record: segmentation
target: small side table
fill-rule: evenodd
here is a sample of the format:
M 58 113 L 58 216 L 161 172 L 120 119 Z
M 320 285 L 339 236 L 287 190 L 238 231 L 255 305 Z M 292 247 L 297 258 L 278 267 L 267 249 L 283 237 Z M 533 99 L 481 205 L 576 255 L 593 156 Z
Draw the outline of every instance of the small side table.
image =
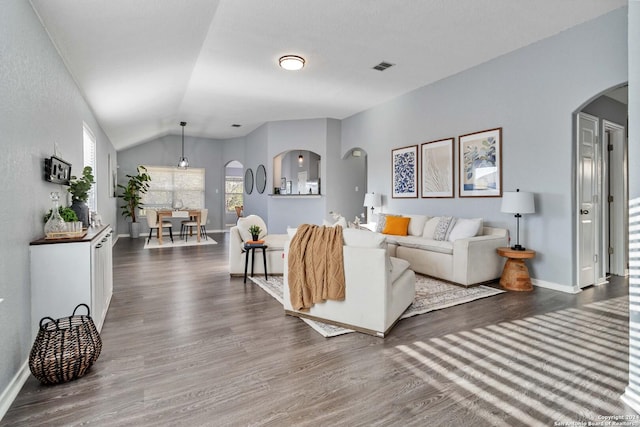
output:
M 266 250 L 268 246 L 263 244 L 256 244 L 246 245 L 245 243 L 244 248 L 246 256 L 245 260 L 244 279 L 244 283 L 246 283 L 248 266 L 249 258 L 249 253 L 251 253 L 251 275 L 253 278 L 254 272 L 254 257 L 256 249 L 262 249 L 263 261 L 265 277 L 265 280 L 268 280 L 267 271 L 266 254 Z
M 509 247 L 499 247 L 496 252 L 501 256 L 507 258 L 499 284 L 505 289 L 515 291 L 531 291 L 533 288 L 528 269 L 525 263 L 525 259 L 531 259 L 535 257 L 535 251 L 531 250 L 514 250 Z

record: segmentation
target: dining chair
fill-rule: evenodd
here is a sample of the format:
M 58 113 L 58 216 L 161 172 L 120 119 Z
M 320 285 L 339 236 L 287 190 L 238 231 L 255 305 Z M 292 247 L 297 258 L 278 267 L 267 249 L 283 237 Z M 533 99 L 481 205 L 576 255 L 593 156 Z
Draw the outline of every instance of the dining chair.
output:
M 208 213 L 208 209 L 204 208 L 206 209 L 201 209 L 200 232 L 201 236 L 203 236 L 208 239 L 206 228 L 207 219 Z M 192 229 L 197 227 L 197 220 L 191 220 L 189 221 L 183 221 L 182 226 L 181 233 L 184 229 L 185 241 L 188 239 L 188 236 Z
M 158 216 L 157 211 L 150 209 L 146 209 L 146 216 L 147 222 L 149 229 L 149 234 L 148 238 L 147 243 L 149 243 L 152 236 L 153 230 L 158 230 L 159 226 L 158 223 Z M 162 224 L 163 229 L 168 228 L 171 240 L 173 243 L 172 226 L 173 224 L 169 221 L 163 221 Z

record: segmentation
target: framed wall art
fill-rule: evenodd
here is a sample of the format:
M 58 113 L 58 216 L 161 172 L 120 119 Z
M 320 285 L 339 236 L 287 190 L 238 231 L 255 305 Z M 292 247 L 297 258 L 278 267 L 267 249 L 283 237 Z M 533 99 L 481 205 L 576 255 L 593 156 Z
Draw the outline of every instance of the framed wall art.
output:
M 454 198 L 454 138 L 448 138 L 442 140 L 434 141 L 421 144 L 421 198 Z
M 392 150 L 392 198 L 418 198 L 418 146 L 414 145 Z
M 502 172 L 501 157 L 502 127 L 459 136 L 459 197 L 502 197 Z

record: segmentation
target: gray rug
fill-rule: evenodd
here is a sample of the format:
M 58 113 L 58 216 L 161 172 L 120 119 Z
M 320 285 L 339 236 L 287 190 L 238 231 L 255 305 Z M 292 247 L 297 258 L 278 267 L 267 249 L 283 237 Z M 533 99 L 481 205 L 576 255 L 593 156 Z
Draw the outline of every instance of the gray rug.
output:
M 402 319 L 453 306 L 506 292 L 500 289 L 486 286 L 477 286 L 469 288 L 454 285 L 432 278 L 416 274 L 416 296 L 413 302 L 402 315 Z M 268 282 L 261 275 L 249 278 L 282 304 L 283 300 L 283 276 L 269 276 Z M 326 337 L 330 337 L 353 332 L 353 330 L 343 328 L 307 319 L 301 319 L 319 333 Z

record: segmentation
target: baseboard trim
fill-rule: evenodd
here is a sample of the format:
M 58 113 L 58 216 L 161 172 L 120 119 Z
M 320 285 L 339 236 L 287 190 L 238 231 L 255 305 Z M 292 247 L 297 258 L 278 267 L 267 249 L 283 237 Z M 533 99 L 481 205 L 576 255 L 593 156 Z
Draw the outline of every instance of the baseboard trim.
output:
M 31 373 L 28 364 L 28 360 L 26 360 L 20 369 L 13 378 L 7 387 L 0 396 L 0 419 L 1 421 L 6 413 L 7 413 L 13 402 L 29 377 Z
M 582 292 L 582 289 L 574 286 L 569 286 L 537 279 L 532 278 L 531 281 L 534 286 L 549 289 L 558 291 L 566 293 L 575 294 Z

